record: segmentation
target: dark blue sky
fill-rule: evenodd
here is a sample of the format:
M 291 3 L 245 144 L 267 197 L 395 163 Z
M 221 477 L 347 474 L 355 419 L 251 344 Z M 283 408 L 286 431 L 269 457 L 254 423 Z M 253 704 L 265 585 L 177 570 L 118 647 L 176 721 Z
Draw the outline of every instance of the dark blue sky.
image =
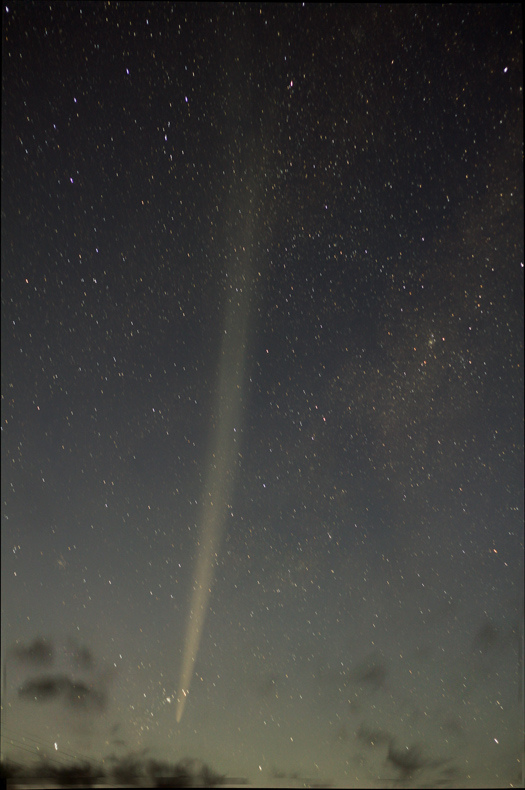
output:
M 394 6 L 326 4 L 12 3 L 3 6 L 2 108 L 2 663 L 7 668 L 1 753 L 22 764 L 37 758 L 36 746 L 55 764 L 82 757 L 176 760 L 192 754 L 219 771 L 263 785 L 299 776 L 343 786 L 517 784 L 522 769 L 523 639 L 523 170 L 522 20 L 519 5 Z M 189 614 L 208 501 L 222 479 L 211 592 L 182 722 L 175 715 Z

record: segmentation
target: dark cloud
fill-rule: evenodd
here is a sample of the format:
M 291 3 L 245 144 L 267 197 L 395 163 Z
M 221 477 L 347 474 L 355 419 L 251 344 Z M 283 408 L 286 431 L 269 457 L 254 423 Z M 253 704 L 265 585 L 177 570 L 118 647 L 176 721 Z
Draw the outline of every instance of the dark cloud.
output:
M 135 783 L 144 772 L 145 763 L 144 758 L 145 751 L 137 755 L 132 753 L 120 758 L 113 758 L 114 764 L 111 770 L 111 774 L 116 782 L 120 784 L 124 784 Z
M 20 643 L 15 644 L 9 651 L 10 655 L 20 664 L 27 664 L 35 666 L 47 666 L 52 664 L 54 659 L 54 651 L 52 643 L 44 638 L 38 637 L 28 644 Z
M 352 673 L 352 678 L 355 682 L 367 685 L 371 688 L 376 690 L 384 686 L 387 675 L 387 669 L 384 663 L 379 663 L 372 659 L 369 659 L 358 665 Z
M 158 787 L 211 787 L 226 784 L 245 784 L 247 780 L 227 778 L 213 769 L 203 761 L 195 758 L 185 757 L 175 763 L 146 757 L 149 749 L 145 749 L 138 752 L 132 752 L 122 757 L 118 758 L 113 755 L 106 758 L 106 762 L 113 763 L 109 773 L 115 782 L 122 784 L 141 784 L 146 777 L 151 784 Z
M 74 764 L 52 768 L 52 775 L 50 778 L 55 779 L 57 783 L 62 786 L 66 785 L 77 785 L 90 786 L 95 782 L 104 777 L 104 772 L 100 769 L 92 765 L 88 762 L 82 762 L 84 763 Z
M 148 748 L 137 752 L 132 752 L 124 757 L 107 756 L 104 761 L 105 765 L 113 764 L 105 773 L 101 767 L 86 761 L 57 766 L 46 760 L 41 760 L 35 765 L 24 768 L 8 761 L 2 762 L 2 778 L 23 782 L 37 777 L 39 781 L 45 779 L 54 782 L 58 786 L 91 786 L 98 781 L 113 782 L 121 785 L 168 787 L 213 787 L 227 784 L 238 786 L 248 784 L 247 779 L 228 777 L 217 772 L 202 760 L 189 757 L 183 758 L 175 763 L 147 758 Z M 289 777 L 299 777 L 298 773 L 289 773 Z
M 441 725 L 443 731 L 453 737 L 459 737 L 464 734 L 460 719 L 457 716 L 451 715 L 444 719 Z
M 456 767 L 450 765 L 450 760 L 435 759 L 426 755 L 422 745 L 418 744 L 408 747 L 397 747 L 394 738 L 391 737 L 386 758 L 386 764 L 398 771 L 398 780 L 402 782 L 408 782 L 416 779 L 418 786 L 442 786 L 450 785 L 453 778 L 458 776 Z
M 363 724 L 362 724 L 357 731 L 356 735 L 357 739 L 369 746 L 374 746 L 385 743 L 389 743 L 391 739 L 391 735 L 387 732 L 383 730 L 370 728 Z
M 388 748 L 387 761 L 399 771 L 400 777 L 402 779 L 412 778 L 416 772 L 420 770 L 430 763 L 423 757 L 421 747 L 417 745 L 405 748 L 396 748 L 391 740 Z
M 331 785 L 324 783 L 320 784 L 316 781 L 303 775 L 301 770 L 288 771 L 284 770 L 280 770 L 274 767 L 270 772 L 271 778 L 277 780 L 284 786 L 315 787 L 330 787 Z
M 106 692 L 80 680 L 76 680 L 64 675 L 49 675 L 30 679 L 23 684 L 18 693 L 21 699 L 29 700 L 39 703 L 48 702 L 58 698 L 68 706 L 77 709 L 104 710 L 106 703 Z
M 206 787 L 211 787 L 221 785 L 227 781 L 231 783 L 224 775 L 218 773 L 202 761 L 194 758 L 183 758 L 171 769 L 168 764 L 159 763 L 151 761 L 148 766 L 151 772 L 152 766 L 155 772 L 151 774 L 157 779 L 157 786 L 176 787 L 193 787 L 197 786 Z
M 485 654 L 497 646 L 500 639 L 500 633 L 497 627 L 494 626 L 492 622 L 486 622 L 478 629 L 474 637 L 472 647 L 473 650 L 480 653 Z
M 31 699 L 37 702 L 47 702 L 57 697 L 60 692 L 60 681 L 54 677 L 41 677 L 26 682 L 19 690 L 19 697 L 23 699 Z

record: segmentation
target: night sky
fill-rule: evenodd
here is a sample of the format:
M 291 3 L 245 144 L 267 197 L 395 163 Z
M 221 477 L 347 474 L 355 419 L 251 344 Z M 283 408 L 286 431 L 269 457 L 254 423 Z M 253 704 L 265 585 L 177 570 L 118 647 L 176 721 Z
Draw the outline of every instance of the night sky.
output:
M 260 785 L 323 782 L 343 786 L 517 786 L 523 771 L 523 169 L 522 22 L 520 5 L 363 5 L 14 2 L 2 11 L 2 755 L 23 764 L 42 757 L 59 766 L 84 757 L 109 769 L 120 761 L 200 759 L 216 771 Z M 192 631 L 196 645 L 187 683 L 182 668 Z

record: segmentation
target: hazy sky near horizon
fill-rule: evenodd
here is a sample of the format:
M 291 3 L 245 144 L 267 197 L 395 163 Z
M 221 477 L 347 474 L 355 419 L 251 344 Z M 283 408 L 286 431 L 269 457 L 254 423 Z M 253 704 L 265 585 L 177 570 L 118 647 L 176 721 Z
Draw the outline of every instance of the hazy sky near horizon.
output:
M 509 786 L 521 777 L 523 708 L 523 173 L 522 19 L 520 5 L 374 5 L 368 4 L 4 3 L 2 17 L 2 659 L 4 669 L 2 754 L 22 763 L 44 754 L 56 764 L 78 757 L 200 758 L 217 771 L 258 784 L 301 781 L 292 775 L 343 786 Z M 197 558 L 206 545 L 205 616 L 182 720 L 177 724 L 176 709 Z

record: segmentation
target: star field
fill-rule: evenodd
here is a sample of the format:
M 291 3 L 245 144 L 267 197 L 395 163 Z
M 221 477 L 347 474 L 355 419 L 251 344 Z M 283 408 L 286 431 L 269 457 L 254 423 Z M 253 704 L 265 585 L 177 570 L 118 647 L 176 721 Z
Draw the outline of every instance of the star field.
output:
M 522 20 L 518 5 L 378 5 L 13 2 L 2 7 L 2 758 L 24 769 L 41 759 L 54 770 L 82 759 L 116 781 L 132 766 L 142 776 L 191 757 L 220 773 L 258 786 L 519 786 L 523 775 L 523 149 Z M 182 721 L 175 713 L 206 505 L 221 480 L 224 504 L 211 557 L 207 610 Z

